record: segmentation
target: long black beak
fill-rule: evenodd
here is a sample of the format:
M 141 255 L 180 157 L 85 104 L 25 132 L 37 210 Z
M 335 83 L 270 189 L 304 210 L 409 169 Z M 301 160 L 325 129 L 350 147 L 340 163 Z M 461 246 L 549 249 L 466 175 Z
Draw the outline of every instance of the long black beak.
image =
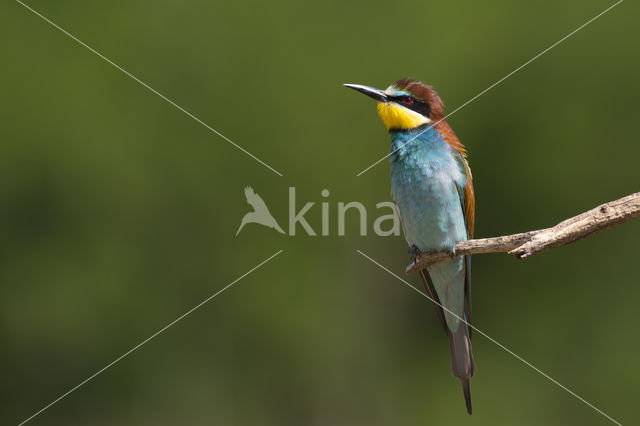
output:
M 344 86 L 353 89 L 362 93 L 380 102 L 388 102 L 389 100 L 388 96 L 381 90 L 376 88 L 371 87 L 357 84 L 344 84 Z

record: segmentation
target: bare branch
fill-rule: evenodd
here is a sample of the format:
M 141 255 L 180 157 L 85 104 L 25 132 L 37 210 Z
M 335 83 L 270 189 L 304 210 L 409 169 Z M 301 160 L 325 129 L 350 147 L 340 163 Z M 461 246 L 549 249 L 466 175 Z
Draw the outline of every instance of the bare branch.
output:
M 464 241 L 456 244 L 454 251 L 423 252 L 416 258 L 416 262 L 406 267 L 406 274 L 412 274 L 432 264 L 458 256 L 473 254 L 500 252 L 507 252 L 514 255 L 520 259 L 526 259 L 535 255 L 551 249 L 567 245 L 640 216 L 640 192 L 606 203 L 586 212 L 568 219 L 549 228 L 505 236 Z

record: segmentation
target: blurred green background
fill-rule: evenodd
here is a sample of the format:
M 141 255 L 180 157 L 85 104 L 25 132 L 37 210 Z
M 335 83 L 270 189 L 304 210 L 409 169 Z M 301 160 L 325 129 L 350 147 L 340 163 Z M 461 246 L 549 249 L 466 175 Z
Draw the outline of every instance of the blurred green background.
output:
M 387 161 L 358 178 L 354 175 L 387 153 L 390 141 L 371 101 L 340 86 L 346 82 L 383 86 L 408 75 L 434 85 L 450 111 L 613 3 L 606 1 L 407 1 L 239 2 L 33 1 L 28 4 L 286 175 L 275 175 L 15 2 L 0 5 L 3 38 L 0 171 L 0 424 L 17 424 L 281 248 L 283 253 L 31 421 L 32 425 L 401 425 L 605 425 L 605 418 L 478 334 L 473 337 L 478 371 L 472 382 L 474 415 L 467 417 L 459 384 L 450 375 L 449 347 L 431 303 L 356 253 L 358 248 L 401 275 L 408 259 L 403 237 L 359 237 L 356 215 L 350 215 L 346 237 L 336 237 L 336 203 L 358 200 L 375 213 L 375 203 L 391 199 Z M 637 123 L 640 67 L 638 5 L 628 0 L 450 118 L 450 123 L 469 150 L 477 197 L 476 236 L 487 237 L 545 227 L 604 202 L 639 190 Z M 637 397 L 640 378 L 637 314 L 639 220 L 523 263 L 500 253 L 473 257 L 474 324 L 625 425 L 638 420 Z M 286 236 L 253 224 L 234 236 L 242 217 L 249 209 L 242 191 L 249 184 L 263 197 L 282 226 L 286 226 L 288 187 L 295 185 L 299 202 L 315 201 L 308 220 L 319 231 L 321 190 L 330 189 L 332 237 Z

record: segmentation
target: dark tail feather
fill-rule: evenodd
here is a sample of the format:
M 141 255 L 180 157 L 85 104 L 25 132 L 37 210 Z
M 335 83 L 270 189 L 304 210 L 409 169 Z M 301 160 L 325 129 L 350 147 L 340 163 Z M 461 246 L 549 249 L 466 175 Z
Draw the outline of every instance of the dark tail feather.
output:
M 460 379 L 462 385 L 466 403 L 467 410 L 470 415 L 472 411 L 471 407 L 470 386 L 469 382 L 475 371 L 475 364 L 471 350 L 471 343 L 468 332 L 468 328 L 465 323 L 460 323 L 456 332 L 449 332 L 451 350 L 452 370 L 452 374 L 456 377 Z
M 445 332 L 449 335 L 449 330 L 445 320 L 444 314 L 439 297 L 431 279 L 430 274 L 426 268 L 420 271 L 421 276 L 423 280 L 425 287 L 430 296 L 435 308 L 438 315 L 440 319 Z
M 470 392 L 470 380 L 468 379 L 461 379 L 461 382 L 463 390 L 466 406 L 469 415 L 473 414 L 472 413 L 471 395 Z
M 450 331 L 445 319 L 445 314 L 436 290 L 427 269 L 422 269 L 421 274 L 426 288 L 436 305 L 436 309 L 444 328 L 448 335 L 450 340 L 452 368 L 452 372 L 454 376 L 460 379 L 463 389 L 467 410 L 470 415 L 472 412 L 470 390 L 470 379 L 475 372 L 475 364 L 471 350 L 470 329 L 465 323 L 460 322 L 455 333 Z M 465 312 L 464 316 L 465 321 L 469 321 L 466 316 L 470 314 L 470 296 L 465 296 Z

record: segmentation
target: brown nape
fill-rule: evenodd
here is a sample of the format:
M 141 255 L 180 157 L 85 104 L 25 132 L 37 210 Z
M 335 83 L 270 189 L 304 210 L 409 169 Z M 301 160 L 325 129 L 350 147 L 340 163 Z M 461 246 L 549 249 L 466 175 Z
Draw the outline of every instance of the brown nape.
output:
M 444 136 L 447 143 L 466 157 L 467 155 L 465 147 L 459 140 L 452 129 L 444 119 L 444 105 L 437 93 L 432 87 L 421 82 L 408 78 L 404 78 L 392 83 L 395 88 L 409 92 L 417 99 L 423 102 L 428 103 L 431 109 L 431 114 L 429 118 L 435 123 L 434 127 Z
M 400 90 L 406 91 L 412 94 L 417 99 L 423 102 L 428 103 L 431 108 L 431 118 L 434 122 L 444 118 L 443 103 L 435 90 L 430 86 L 418 81 L 409 78 L 405 78 L 396 81 L 393 85 Z

